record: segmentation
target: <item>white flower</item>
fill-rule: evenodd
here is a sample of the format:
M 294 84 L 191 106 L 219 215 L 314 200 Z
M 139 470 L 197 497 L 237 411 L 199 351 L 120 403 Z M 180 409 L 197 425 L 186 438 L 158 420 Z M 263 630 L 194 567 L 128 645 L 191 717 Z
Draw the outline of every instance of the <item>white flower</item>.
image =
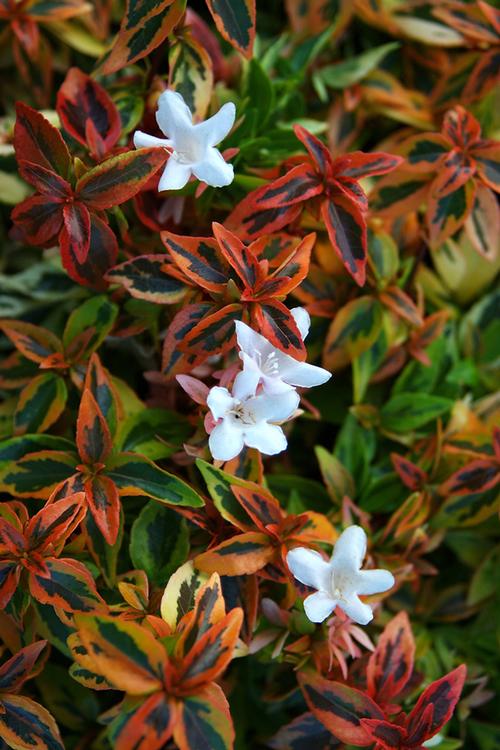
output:
M 235 179 L 232 165 L 226 163 L 220 152 L 215 146 L 226 137 L 234 124 L 235 116 L 235 104 L 226 102 L 217 113 L 207 120 L 198 124 L 193 124 L 191 111 L 180 94 L 168 89 L 159 96 L 156 120 L 166 139 L 158 138 L 137 130 L 134 135 L 134 144 L 136 148 L 155 147 L 166 147 L 173 150 L 158 184 L 158 191 L 182 189 L 186 184 L 193 173 L 197 179 L 214 187 L 221 187 L 229 185 Z
M 346 528 L 337 541 L 330 562 L 326 562 L 319 553 L 308 548 L 300 547 L 290 550 L 287 555 L 287 563 L 294 576 L 302 583 L 317 589 L 317 592 L 307 597 L 304 602 L 304 607 L 307 617 L 313 622 L 321 622 L 327 618 L 338 605 L 354 622 L 364 625 L 371 621 L 373 614 L 371 607 L 359 600 L 359 595 L 368 595 L 385 592 L 394 585 L 394 577 L 390 572 L 382 569 L 368 570 L 360 570 L 365 555 L 367 538 L 363 529 L 356 525 Z
M 258 385 L 262 384 L 264 392 L 268 394 L 278 394 L 291 390 L 294 386 L 309 387 L 323 384 L 331 377 L 331 373 L 320 367 L 299 361 L 275 348 L 266 338 L 240 321 L 236 321 L 236 328 L 237 342 L 240 349 L 240 357 L 243 362 L 243 376 L 238 376 L 246 380 L 248 389 L 255 391 Z M 290 310 L 304 340 L 307 335 L 310 323 L 309 315 L 304 308 L 299 307 Z
M 232 394 L 225 388 L 218 386 L 212 388 L 207 397 L 207 405 L 217 423 L 209 435 L 209 448 L 214 459 L 227 461 L 237 456 L 245 446 L 258 449 L 262 454 L 273 455 L 286 449 L 287 444 L 286 438 L 280 426 L 272 423 L 285 421 L 295 412 L 299 402 L 299 398 L 295 391 L 289 391 L 277 397 L 270 397 L 264 394 L 254 395 L 245 389 L 245 382 L 241 377 L 244 373 L 239 373 L 235 380 Z

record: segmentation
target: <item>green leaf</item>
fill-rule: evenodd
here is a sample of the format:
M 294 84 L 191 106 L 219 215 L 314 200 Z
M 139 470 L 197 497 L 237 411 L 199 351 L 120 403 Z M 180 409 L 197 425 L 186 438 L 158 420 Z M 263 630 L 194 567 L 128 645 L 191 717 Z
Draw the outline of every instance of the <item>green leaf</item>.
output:
M 397 42 L 391 42 L 369 50 L 359 55 L 335 64 L 323 67 L 316 75 L 328 86 L 335 89 L 344 89 L 360 81 L 379 65 L 382 60 L 391 52 L 401 45 Z
M 122 453 L 108 461 L 106 473 L 116 484 L 123 495 L 133 495 L 146 496 L 167 504 L 180 505 L 192 507 L 200 507 L 204 505 L 202 498 L 187 484 L 182 480 L 162 469 L 144 457 L 133 453 Z
M 383 406 L 380 412 L 381 426 L 388 431 L 399 433 L 417 429 L 425 425 L 450 411 L 453 405 L 453 401 L 449 399 L 420 393 L 406 393 L 397 393 Z
M 65 407 L 67 398 L 67 390 L 65 382 L 60 376 L 48 372 L 33 378 L 20 394 L 14 418 L 14 430 L 17 435 L 29 432 L 43 432 L 59 418 Z
M 500 569 L 500 546 L 497 546 L 485 557 L 473 575 L 470 585 L 467 600 L 467 605 L 474 606 L 485 599 L 495 594 L 499 589 L 499 583 L 498 572 Z
M 186 521 L 172 510 L 154 501 L 150 501 L 144 507 L 132 525 L 130 547 L 130 554 L 134 567 L 145 571 L 150 581 L 155 585 L 164 587 L 168 579 L 172 574 L 187 558 L 189 551 L 189 535 Z
M 117 440 L 117 443 L 121 450 L 137 452 L 152 460 L 157 460 L 168 457 L 173 453 L 182 448 L 182 444 L 187 440 L 192 430 L 186 419 L 182 415 L 170 410 L 157 408 L 158 409 L 145 409 L 138 413 L 131 416 L 122 423 Z
M 75 468 L 78 463 L 77 455 L 51 450 L 41 450 L 36 453 L 25 455 L 21 459 L 9 462 L 2 466 L 0 473 L 0 489 L 8 492 L 17 497 L 36 497 L 44 499 L 49 497 L 50 493 L 57 485 L 75 473 Z
M 102 294 L 91 298 L 75 309 L 68 318 L 64 331 L 62 339 L 65 350 L 75 347 L 77 340 L 81 342 L 78 351 L 79 357 L 88 356 L 99 347 L 111 330 L 118 314 L 118 307 Z
M 329 330 L 325 344 L 324 357 L 324 366 L 328 369 L 334 371 L 344 366 L 369 348 L 376 341 L 382 326 L 382 306 L 378 300 L 370 296 L 363 296 L 349 302 L 339 310 Z
M 81 733 L 88 729 L 90 725 L 97 723 L 97 718 L 100 712 L 99 703 L 95 695 L 89 690 L 83 687 L 70 677 L 66 668 L 57 664 L 49 662 L 45 665 L 43 673 L 35 680 L 47 706 L 58 722 L 73 731 Z

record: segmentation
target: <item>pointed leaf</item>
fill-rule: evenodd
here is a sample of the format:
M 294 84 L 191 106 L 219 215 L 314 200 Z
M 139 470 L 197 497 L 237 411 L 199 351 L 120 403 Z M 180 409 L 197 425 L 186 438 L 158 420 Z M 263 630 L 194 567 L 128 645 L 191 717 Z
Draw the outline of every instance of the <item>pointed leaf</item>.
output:
M 394 285 L 386 287 L 380 295 L 381 302 L 399 317 L 406 321 L 412 326 L 419 327 L 423 324 L 423 319 L 416 305 L 408 294 L 398 287 Z
M 48 604 L 69 612 L 89 612 L 102 609 L 105 605 L 101 597 L 97 592 L 94 581 L 87 568 L 81 563 L 72 559 L 62 559 L 47 558 L 45 562 L 48 570 L 48 577 L 30 573 L 29 586 L 31 595 L 42 604 Z
M 349 154 L 336 160 L 335 166 L 341 170 L 342 177 L 346 177 L 353 178 L 357 180 L 369 176 L 373 176 L 382 175 L 392 171 L 403 162 L 403 157 L 382 152 L 366 153 L 359 151 L 349 153 Z
M 175 304 L 183 299 L 187 291 L 187 287 L 180 281 L 169 274 L 167 264 L 171 258 L 166 255 L 145 255 L 135 257 L 109 270 L 105 276 L 110 283 L 122 284 L 133 297 L 158 304 Z
M 19 459 L 8 462 L 0 474 L 0 489 L 9 492 L 16 497 L 25 497 L 47 499 L 56 486 L 74 474 L 76 465 L 78 462 L 77 455 L 57 450 L 39 450 L 38 452 L 24 455 Z
M 265 208 L 277 208 L 303 202 L 322 193 L 324 189 L 322 180 L 308 163 L 300 164 L 293 168 L 286 174 L 270 183 L 261 191 L 255 201 L 256 205 Z
M 118 313 L 118 307 L 104 295 L 95 295 L 74 309 L 69 316 L 66 322 L 62 338 L 63 345 L 67 356 L 80 360 L 89 356 L 105 339 L 112 329 Z
M 389 703 L 399 696 L 411 677 L 413 669 L 415 650 L 415 643 L 407 614 L 403 611 L 393 618 L 385 628 L 374 651 L 370 656 L 367 669 L 367 679 L 369 695 L 381 705 Z
M 78 526 L 85 513 L 84 503 L 84 493 L 75 493 L 65 498 L 49 504 L 44 507 L 30 519 L 26 529 L 26 536 L 29 541 L 30 548 L 42 551 L 50 545 L 61 547 Z
M 474 204 L 475 192 L 474 180 L 470 180 L 453 191 L 441 196 L 432 189 L 429 196 L 426 219 L 431 245 L 438 248 L 447 239 L 463 226 Z
M 65 408 L 67 396 L 66 384 L 62 378 L 52 373 L 45 373 L 34 378 L 21 392 L 14 416 L 14 432 L 18 435 L 28 432 L 32 433 L 43 432 L 59 418 Z
M 60 243 L 62 262 L 64 267 L 72 279 L 85 286 L 100 290 L 105 289 L 107 285 L 104 279 L 105 273 L 115 264 L 118 253 L 118 246 L 116 237 L 108 225 L 95 214 L 90 214 L 90 243 L 85 261 L 81 263 L 73 251 L 67 232 L 61 232 Z
M 12 693 L 17 691 L 29 677 L 41 653 L 47 645 L 47 640 L 41 640 L 22 648 L 9 659 L 3 663 L 0 669 L 0 691 Z
M 2 697 L 3 710 L 0 714 L 0 735 L 8 746 L 17 750 L 31 750 L 35 748 L 39 750 L 64 750 L 64 746 L 56 723 L 52 716 L 44 707 L 27 697 L 10 694 Z
M 223 691 L 217 684 L 213 683 L 205 686 L 194 695 L 186 697 L 182 703 L 180 716 L 174 727 L 174 740 L 180 750 L 232 750 L 235 734 L 228 703 Z
M 334 371 L 346 365 L 361 354 L 369 349 L 378 337 L 382 326 L 382 309 L 379 301 L 370 296 L 363 296 L 353 300 L 339 310 L 329 330 L 325 343 L 323 364 L 328 369 Z
M 429 726 L 425 736 L 418 738 L 419 744 L 433 736 L 449 721 L 460 696 L 466 676 L 466 666 L 462 664 L 444 677 L 432 683 L 426 689 L 421 695 L 416 705 L 407 718 L 408 744 L 412 743 L 412 737 L 417 731 L 424 712 L 431 707 Z
M 327 200 L 322 203 L 321 212 L 332 246 L 348 271 L 359 285 L 363 286 L 365 280 L 367 252 L 367 237 L 366 218 L 364 213 L 357 204 L 337 193 L 333 200 Z
M 103 535 L 108 544 L 113 545 L 116 543 L 120 525 L 120 511 L 121 507 L 118 488 L 114 482 L 108 477 L 104 475 L 98 475 L 86 481 L 84 486 L 89 510 L 93 517 L 97 526 Z
M 301 361 L 305 360 L 306 354 L 304 343 L 299 330 L 291 313 L 287 307 L 281 302 L 276 300 L 272 301 L 268 301 L 255 306 L 254 313 L 255 321 L 260 333 L 279 349 L 289 355 Z
M 51 170 L 34 163 L 21 159 L 19 161 L 19 172 L 23 178 L 39 192 L 56 201 L 70 199 L 72 195 L 71 187 L 67 181 Z
M 80 404 L 77 422 L 77 445 L 81 459 L 86 464 L 91 465 L 97 463 L 104 463 L 111 450 L 112 446 L 111 434 L 105 419 L 95 399 L 90 390 L 86 388 L 83 393 Z
M 424 393 L 397 393 L 384 404 L 380 412 L 381 424 L 384 429 L 400 433 L 419 428 L 436 419 L 450 410 L 453 405 L 453 401 L 444 397 L 428 395 Z
M 187 559 L 189 551 L 189 535 L 186 522 L 175 512 L 155 501 L 150 501 L 144 507 L 132 525 L 130 537 L 130 555 L 134 566 L 138 569 L 145 571 L 152 584 L 163 586 L 175 570 Z
M 238 237 L 229 231 L 223 225 L 213 222 L 213 231 L 221 252 L 229 265 L 236 273 L 247 289 L 252 289 L 257 286 L 262 276 L 261 267 L 251 249 L 245 245 Z
M 176 235 L 170 232 L 161 232 L 161 238 L 172 259 L 181 271 L 193 282 L 204 289 L 217 293 L 224 292 L 230 276 L 230 268 L 225 259 L 221 254 L 217 241 L 211 238 L 197 237 L 188 237 Z
M 236 233 L 242 241 L 251 241 L 263 235 L 271 234 L 293 223 L 301 212 L 302 206 L 298 204 L 269 209 L 261 209 L 256 202 L 260 196 L 265 191 L 266 185 L 250 193 L 238 204 L 225 221 L 226 228 Z
M 500 481 L 500 473 L 498 465 L 495 461 L 479 459 L 469 463 L 452 474 L 445 482 L 440 485 L 439 490 L 440 494 L 445 495 L 465 495 L 478 492 L 484 492 L 496 486 Z
M 474 159 L 476 160 L 479 174 L 484 183 L 490 188 L 496 192 L 500 192 L 500 146 L 493 141 L 489 141 L 483 146 L 476 147 L 473 152 Z
M 315 136 L 300 125 L 294 125 L 294 131 L 295 135 L 304 145 L 313 161 L 316 165 L 319 172 L 325 176 L 330 177 L 332 173 L 332 158 L 327 146 Z
M 70 164 L 70 155 L 66 145 L 60 133 L 43 115 L 22 102 L 18 102 L 16 106 L 16 122 L 14 130 L 14 145 L 18 158 L 37 164 L 58 174 L 64 178 L 68 176 Z
M 477 187 L 474 203 L 471 211 L 465 223 L 465 229 L 472 243 L 477 251 L 488 260 L 495 261 L 498 253 L 498 237 L 500 233 L 500 212 L 497 199 L 492 191 L 484 185 L 479 184 Z
M 114 750 L 161 750 L 170 738 L 177 718 L 169 703 L 167 694 L 162 691 L 151 694 L 143 703 L 130 705 L 130 713 L 126 710 L 131 698 L 127 699 L 118 716 L 109 727 L 109 734 Z
M 39 364 L 52 354 L 62 352 L 62 347 L 58 338 L 50 331 L 44 328 L 28 323 L 22 321 L 8 320 L 2 320 L 0 323 L 0 328 L 3 332 L 12 342 L 21 354 L 28 359 Z
M 361 725 L 371 739 L 380 750 L 398 750 L 402 747 L 406 747 L 405 741 L 407 736 L 405 728 L 392 723 L 388 721 L 383 721 L 376 719 L 361 719 Z
M 59 240 L 60 244 L 65 246 L 65 252 L 76 259 L 79 264 L 84 264 L 88 255 L 90 243 L 90 215 L 88 210 L 84 204 L 75 201 L 74 203 L 66 204 L 63 209 L 63 219 L 64 223 Z
M 11 218 L 14 224 L 20 228 L 25 235 L 28 242 L 35 245 L 42 245 L 54 239 L 61 229 L 63 220 L 62 203 L 58 200 L 54 201 L 43 195 L 34 195 L 19 203 L 12 211 Z
M 207 4 L 220 34 L 234 47 L 250 60 L 252 56 L 253 46 L 255 36 L 256 14 L 256 5 L 255 0 L 207 0 Z
M 195 566 L 204 571 L 210 573 L 217 572 L 221 575 L 248 575 L 258 571 L 265 567 L 275 556 L 275 550 L 267 534 L 255 532 L 247 532 L 236 536 L 197 556 L 194 560 Z
M 233 345 L 235 338 L 235 321 L 242 319 L 242 305 L 235 303 L 223 307 L 205 316 L 189 330 L 179 345 L 182 352 L 195 354 L 205 358 L 212 355 L 225 353 Z

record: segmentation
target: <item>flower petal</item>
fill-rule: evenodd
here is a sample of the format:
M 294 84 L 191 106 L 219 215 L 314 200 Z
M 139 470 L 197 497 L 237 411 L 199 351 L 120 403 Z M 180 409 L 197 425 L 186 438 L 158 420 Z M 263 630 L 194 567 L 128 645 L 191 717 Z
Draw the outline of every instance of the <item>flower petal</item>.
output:
M 234 428 L 234 425 L 228 420 L 223 420 L 221 423 L 216 425 L 209 436 L 209 449 L 214 459 L 222 461 L 227 461 L 233 459 L 240 453 L 244 446 L 242 431 Z
M 248 400 L 248 407 L 253 414 L 257 422 L 264 420 L 270 422 L 280 422 L 289 418 L 295 411 L 299 403 L 299 397 L 295 390 L 288 391 L 271 396 L 264 394 L 259 395 L 253 398 Z
M 260 424 L 246 428 L 243 435 L 245 444 L 249 447 L 255 448 L 265 455 L 274 455 L 281 452 L 287 448 L 287 441 L 281 427 L 263 422 Z
M 328 381 L 331 377 L 331 373 L 327 370 L 321 367 L 298 361 L 287 355 L 282 355 L 287 361 L 282 364 L 280 359 L 280 375 L 283 380 L 293 386 L 306 387 L 311 387 L 320 385 Z
M 233 387 L 233 396 L 239 400 L 243 400 L 255 396 L 256 391 L 260 380 L 261 375 L 260 371 L 254 362 L 246 355 L 243 356 L 247 358 L 244 361 L 244 367 L 243 371 L 239 372 L 235 379 Z
M 237 342 L 240 350 L 253 359 L 256 359 L 256 354 L 260 355 L 260 359 L 264 361 L 268 355 L 274 351 L 272 344 L 263 336 L 241 321 L 235 321 Z
M 214 386 L 210 390 L 207 397 L 207 404 L 212 413 L 213 416 L 216 420 L 224 417 L 234 406 L 234 399 L 226 388 L 218 386 Z
M 222 106 L 218 112 L 207 120 L 194 126 L 196 137 L 203 141 L 207 147 L 212 147 L 218 144 L 227 136 L 234 124 L 236 113 L 235 103 L 229 102 Z
M 203 160 L 192 165 L 192 171 L 199 180 L 213 187 L 223 187 L 231 184 L 234 178 L 234 170 L 231 164 L 226 163 L 224 159 L 218 150 L 214 148 L 208 148 Z
M 310 621 L 316 623 L 321 623 L 330 615 L 338 604 L 336 600 L 331 598 L 328 594 L 320 591 L 308 596 L 304 601 L 304 609 L 307 616 Z
M 324 592 L 330 591 L 332 575 L 331 566 L 322 556 L 319 552 L 305 547 L 296 547 L 288 552 L 286 558 L 287 564 L 294 577 L 306 586 L 310 586 Z
M 353 525 L 344 530 L 335 544 L 332 560 L 334 571 L 342 570 L 351 572 L 359 570 L 363 561 L 366 551 L 366 545 L 367 539 L 365 531 L 359 526 Z
M 162 147 L 171 147 L 172 143 L 170 140 L 166 139 L 159 138 L 148 134 L 141 131 L 135 131 L 133 138 L 133 141 L 135 148 Z
M 306 309 L 302 307 L 295 307 L 290 310 L 293 317 L 301 335 L 301 336 L 304 341 L 309 332 L 310 326 L 311 321 L 310 316 Z
M 370 570 L 360 571 L 357 577 L 356 586 L 357 593 L 361 595 L 370 595 L 385 592 L 394 586 L 395 580 L 393 575 L 389 571 L 382 569 L 374 569 Z
M 190 110 L 183 98 L 179 93 L 171 90 L 167 90 L 160 95 L 158 102 L 158 109 L 156 113 L 156 119 L 159 127 L 166 136 L 175 140 L 179 135 L 184 134 L 187 129 L 192 129 L 192 115 Z
M 361 625 L 367 625 L 373 618 L 373 611 L 369 605 L 365 604 L 356 596 L 352 596 L 348 601 L 343 600 L 337 604 L 353 621 Z
M 178 162 L 175 158 L 171 157 L 168 160 L 165 168 L 159 182 L 158 187 L 159 192 L 166 190 L 177 190 L 183 188 L 187 183 L 192 173 L 190 165 L 182 164 Z

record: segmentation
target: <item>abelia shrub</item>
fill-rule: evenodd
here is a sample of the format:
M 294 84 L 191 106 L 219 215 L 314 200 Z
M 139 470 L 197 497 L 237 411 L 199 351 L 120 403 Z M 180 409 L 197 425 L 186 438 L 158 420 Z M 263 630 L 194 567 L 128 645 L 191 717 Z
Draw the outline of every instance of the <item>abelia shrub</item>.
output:
M 291 750 L 367 748 L 374 750 L 491 750 L 499 746 L 498 602 L 500 447 L 499 377 L 499 206 L 500 145 L 495 105 L 500 35 L 499 9 L 485 0 L 384 3 L 380 0 L 193 1 L 189 0 L 0 0 L 0 248 L 0 746 L 17 750 Z

